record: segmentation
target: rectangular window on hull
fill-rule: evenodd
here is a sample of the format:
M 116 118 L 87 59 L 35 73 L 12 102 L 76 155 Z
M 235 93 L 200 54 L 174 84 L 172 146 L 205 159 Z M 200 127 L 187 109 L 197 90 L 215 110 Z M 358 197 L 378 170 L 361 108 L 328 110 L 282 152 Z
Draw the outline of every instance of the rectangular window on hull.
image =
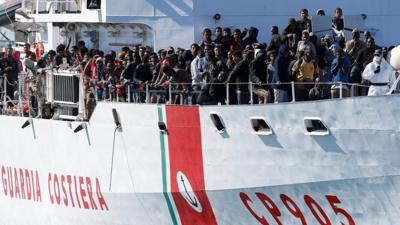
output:
M 309 118 L 304 118 L 304 123 L 307 135 L 324 136 L 329 135 L 329 131 L 325 124 L 324 124 L 320 118 L 317 118 L 311 117 Z
M 251 118 L 251 124 L 255 134 L 260 135 L 272 135 L 272 133 L 273 133 L 271 128 L 265 120 L 264 118 Z

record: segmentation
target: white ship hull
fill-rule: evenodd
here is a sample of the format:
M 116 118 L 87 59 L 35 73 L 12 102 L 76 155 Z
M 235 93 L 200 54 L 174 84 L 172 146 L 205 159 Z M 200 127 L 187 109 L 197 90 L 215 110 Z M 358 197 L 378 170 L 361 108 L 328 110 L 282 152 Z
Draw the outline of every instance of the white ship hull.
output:
M 399 224 L 400 202 L 399 106 L 400 96 L 384 96 L 273 105 L 251 106 L 226 106 L 194 107 L 100 103 L 87 126 L 87 131 L 72 132 L 81 122 L 73 122 L 33 119 L 33 123 L 21 129 L 27 118 L 0 116 L 0 135 L 2 143 L 0 150 L 1 183 L 0 190 L 0 225 L 49 224 L 183 224 L 209 225 L 218 224 L 363 224 Z M 324 136 L 306 134 L 303 118 L 320 118 L 329 130 L 329 134 Z M 271 127 L 273 133 L 269 135 L 255 135 L 249 119 L 254 117 L 259 118 L 263 117 Z M 226 132 L 217 132 L 210 118 L 210 113 L 217 113 L 225 124 Z M 118 111 L 123 131 L 116 131 L 114 140 L 115 125 L 112 113 L 113 107 Z M 164 122 L 168 131 L 160 131 L 158 125 L 160 121 Z M 115 148 L 112 162 L 113 142 Z

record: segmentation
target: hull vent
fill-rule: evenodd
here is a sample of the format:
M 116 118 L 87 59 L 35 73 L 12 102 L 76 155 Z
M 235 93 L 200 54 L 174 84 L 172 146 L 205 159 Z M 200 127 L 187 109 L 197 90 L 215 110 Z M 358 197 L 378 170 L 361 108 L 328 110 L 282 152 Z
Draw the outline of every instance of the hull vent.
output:
M 54 102 L 59 103 L 67 103 L 71 104 L 78 103 L 79 99 L 79 77 L 75 76 L 67 75 L 55 75 L 54 78 Z

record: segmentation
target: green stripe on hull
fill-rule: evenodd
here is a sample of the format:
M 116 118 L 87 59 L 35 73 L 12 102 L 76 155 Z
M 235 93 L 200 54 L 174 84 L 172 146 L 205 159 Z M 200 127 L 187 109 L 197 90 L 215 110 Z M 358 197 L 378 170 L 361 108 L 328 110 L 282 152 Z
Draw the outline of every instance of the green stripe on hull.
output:
M 162 165 L 162 169 L 163 189 L 163 194 L 166 200 L 167 205 L 171 216 L 172 221 L 174 225 L 178 225 L 178 224 L 174 210 L 172 205 L 171 200 L 168 194 L 167 185 L 167 173 L 165 144 L 164 137 L 165 136 L 164 132 L 160 131 L 160 143 L 161 149 Z M 163 122 L 163 115 L 162 108 L 158 106 L 158 114 L 159 122 Z

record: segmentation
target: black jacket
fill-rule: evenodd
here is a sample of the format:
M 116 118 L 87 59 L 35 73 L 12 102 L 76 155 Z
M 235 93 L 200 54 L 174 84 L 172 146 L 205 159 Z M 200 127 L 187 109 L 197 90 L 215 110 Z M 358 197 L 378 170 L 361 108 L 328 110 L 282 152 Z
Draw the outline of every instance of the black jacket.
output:
M 265 84 L 268 82 L 267 79 L 267 65 L 265 62 L 265 57 L 261 55 L 260 55 L 250 63 L 249 67 L 249 71 L 251 82 L 256 83 L 260 83 Z
M 280 83 L 286 83 L 290 82 L 289 69 L 290 60 L 289 59 L 284 57 L 284 52 L 288 50 L 288 47 L 284 45 L 280 47 L 278 58 L 277 57 L 274 67 L 275 65 L 275 73 L 274 73 L 272 82 L 275 83 L 280 80 Z M 274 85 L 273 88 L 278 89 L 285 90 L 289 90 L 289 85 L 287 84 L 281 85 L 283 84 L 279 85 Z
M 240 90 L 244 91 L 248 91 L 249 73 L 249 61 L 245 59 L 243 59 L 237 64 L 235 66 L 231 72 L 230 73 L 227 80 L 228 83 L 240 83 L 242 84 L 237 84 L 237 88 Z

